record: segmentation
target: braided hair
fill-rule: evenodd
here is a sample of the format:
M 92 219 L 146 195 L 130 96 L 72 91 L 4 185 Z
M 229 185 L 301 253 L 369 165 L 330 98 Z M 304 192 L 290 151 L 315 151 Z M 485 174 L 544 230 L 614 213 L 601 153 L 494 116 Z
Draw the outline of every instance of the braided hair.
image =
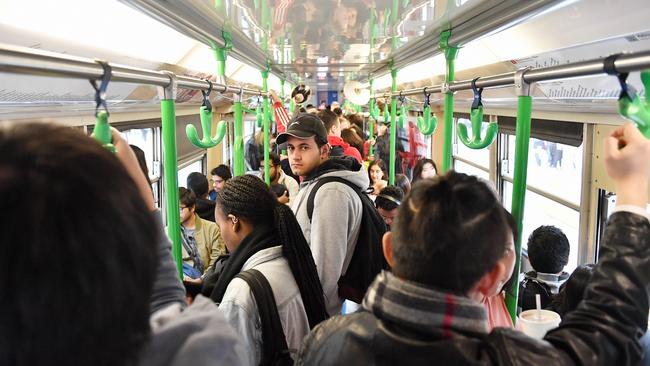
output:
M 299 289 L 311 328 L 329 317 L 326 310 L 323 291 L 311 251 L 294 214 L 288 206 L 278 203 L 274 195 L 262 180 L 252 175 L 243 175 L 228 180 L 217 198 L 217 207 L 223 212 L 246 220 L 254 226 L 264 225 L 273 227 L 282 245 L 283 254 L 287 261 Z

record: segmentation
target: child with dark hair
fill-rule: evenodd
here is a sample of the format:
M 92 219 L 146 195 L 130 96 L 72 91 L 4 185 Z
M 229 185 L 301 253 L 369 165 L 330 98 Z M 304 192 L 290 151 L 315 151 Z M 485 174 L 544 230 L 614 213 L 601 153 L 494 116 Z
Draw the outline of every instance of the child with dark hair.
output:
M 568 263 L 570 248 L 569 241 L 563 232 L 558 228 L 553 226 L 540 226 L 531 233 L 528 240 L 528 255 L 530 263 L 534 270 L 526 273 L 524 278 L 520 285 L 519 296 L 518 303 L 522 311 L 536 308 L 536 294 L 540 294 L 541 304 L 543 308 L 549 305 L 553 298 L 558 292 L 560 287 L 570 275 L 562 270 Z
M 278 313 L 289 350 L 297 350 L 304 336 L 317 324 L 327 318 L 323 292 L 311 251 L 294 215 L 289 207 L 278 203 L 276 198 L 263 181 L 253 175 L 244 175 L 228 180 L 217 198 L 216 220 L 221 229 L 227 247 L 231 255 L 217 281 L 211 296 L 241 336 L 248 350 L 248 365 L 257 365 L 268 356 L 262 352 L 268 339 L 263 339 L 259 309 L 246 281 L 235 277 L 241 272 L 256 268 L 268 281 L 275 299 Z

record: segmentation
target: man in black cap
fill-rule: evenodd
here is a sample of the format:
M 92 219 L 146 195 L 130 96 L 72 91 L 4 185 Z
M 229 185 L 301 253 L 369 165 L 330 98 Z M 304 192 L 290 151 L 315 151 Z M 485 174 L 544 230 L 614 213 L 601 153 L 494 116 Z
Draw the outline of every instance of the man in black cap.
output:
M 293 173 L 303 178 L 299 193 L 292 200 L 291 205 L 313 254 L 323 289 L 329 314 L 334 315 L 340 313 L 342 301 L 338 294 L 338 281 L 349 265 L 359 233 L 362 214 L 362 204 L 359 195 L 349 186 L 340 182 L 327 182 L 320 187 L 315 195 L 312 216 L 310 221 L 307 205 L 309 195 L 320 179 L 328 177 L 338 177 L 346 180 L 361 189 L 366 189 L 369 185 L 368 175 L 359 162 L 352 158 L 329 158 L 330 145 L 328 145 L 327 132 L 321 120 L 314 114 L 298 114 L 289 124 L 286 132 L 277 137 L 278 144 L 286 142 L 289 159 Z

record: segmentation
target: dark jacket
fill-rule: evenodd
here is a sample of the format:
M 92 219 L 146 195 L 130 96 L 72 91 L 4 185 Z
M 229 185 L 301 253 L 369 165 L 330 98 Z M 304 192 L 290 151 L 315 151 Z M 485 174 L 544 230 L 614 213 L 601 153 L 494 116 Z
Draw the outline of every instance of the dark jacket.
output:
M 364 311 L 348 316 L 337 316 L 318 325 L 305 340 L 296 365 L 431 365 L 477 365 L 636 365 L 641 358 L 642 352 L 638 339 L 646 332 L 648 317 L 648 300 L 646 287 L 650 282 L 650 222 L 644 217 L 626 212 L 617 212 L 610 217 L 601 249 L 601 257 L 582 302 L 576 310 L 566 315 L 559 328 L 550 331 L 543 341 L 532 339 L 512 329 L 498 328 L 489 333 L 453 333 L 450 337 L 436 336 L 416 326 L 409 326 L 383 318 L 383 314 Z

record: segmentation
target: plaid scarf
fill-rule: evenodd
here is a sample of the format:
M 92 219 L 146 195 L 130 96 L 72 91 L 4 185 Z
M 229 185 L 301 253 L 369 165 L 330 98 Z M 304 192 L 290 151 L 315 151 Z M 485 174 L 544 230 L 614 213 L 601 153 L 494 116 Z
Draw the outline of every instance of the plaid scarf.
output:
M 482 305 L 466 297 L 454 295 L 450 293 L 441 292 L 421 284 L 401 279 L 389 272 L 383 271 L 377 277 L 368 290 L 362 304 L 363 308 L 375 314 L 378 318 L 389 321 L 423 334 L 453 338 L 455 333 L 477 335 L 488 333 L 486 312 Z

